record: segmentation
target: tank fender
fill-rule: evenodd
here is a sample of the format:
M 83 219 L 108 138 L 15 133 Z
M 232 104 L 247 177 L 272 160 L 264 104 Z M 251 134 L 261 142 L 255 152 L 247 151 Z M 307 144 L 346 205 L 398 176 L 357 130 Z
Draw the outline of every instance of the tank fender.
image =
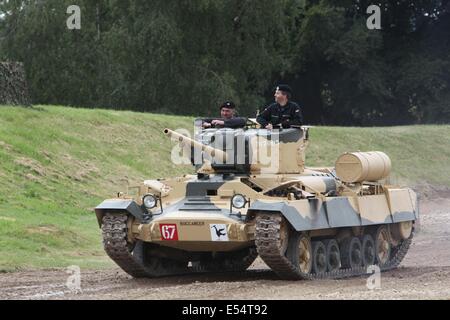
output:
M 125 211 L 127 212 L 142 222 L 144 221 L 144 216 L 146 213 L 134 200 L 112 199 L 103 201 L 103 202 L 95 208 L 95 211 L 99 225 L 101 228 L 103 215 L 107 212 L 121 211 L 121 212 Z
M 319 204 L 319 200 L 317 199 L 304 200 L 308 201 L 311 209 L 309 214 L 301 214 L 297 209 L 292 206 L 290 206 L 284 202 L 270 202 L 256 201 L 252 203 L 247 213 L 249 215 L 256 214 L 257 212 L 274 213 L 281 213 L 296 231 L 303 231 L 330 228 L 324 206 Z

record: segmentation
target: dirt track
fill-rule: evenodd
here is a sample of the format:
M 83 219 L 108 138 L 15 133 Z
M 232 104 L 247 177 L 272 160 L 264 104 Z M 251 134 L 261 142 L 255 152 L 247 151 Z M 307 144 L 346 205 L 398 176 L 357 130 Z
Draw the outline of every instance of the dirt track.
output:
M 416 237 L 407 256 L 399 269 L 381 274 L 381 289 L 369 290 L 366 285 L 368 277 L 363 277 L 341 280 L 303 281 L 281 281 L 258 259 L 248 271 L 243 273 L 198 275 L 152 279 L 133 279 L 118 269 L 103 271 L 81 270 L 81 292 L 77 293 L 71 292 L 66 285 L 68 275 L 65 270 L 19 272 L 20 273 L 0 274 L 0 299 L 179 299 L 387 299 L 450 299 L 450 198 L 425 201 L 421 206 L 421 215 L 420 232 Z

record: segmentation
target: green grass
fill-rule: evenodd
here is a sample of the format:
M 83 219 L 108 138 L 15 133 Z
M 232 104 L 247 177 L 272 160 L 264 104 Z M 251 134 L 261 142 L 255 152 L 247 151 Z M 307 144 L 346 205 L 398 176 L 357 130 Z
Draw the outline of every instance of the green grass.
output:
M 2 106 L 0 110 L 0 272 L 22 269 L 63 267 L 75 264 L 85 268 L 109 267 L 113 265 L 103 252 L 99 229 L 92 209 L 104 199 L 126 188 L 127 181 L 132 185 L 145 179 L 175 176 L 191 172 L 191 167 L 173 165 L 170 160 L 170 151 L 173 144 L 161 134 L 164 127 L 192 129 L 192 118 L 118 111 L 93 110 L 51 106 L 39 106 L 32 109 Z M 311 142 L 306 162 L 310 166 L 332 166 L 339 155 L 346 151 L 363 151 L 376 150 L 385 151 L 392 159 L 394 171 L 392 182 L 414 185 L 427 184 L 450 186 L 450 126 L 410 126 L 386 128 L 349 128 L 319 127 L 311 129 Z
M 92 209 L 104 199 L 126 189 L 127 181 L 131 184 L 139 183 L 143 179 L 177 175 L 191 171 L 191 167 L 178 167 L 170 162 L 171 143 L 163 136 L 162 131 L 165 127 L 177 128 L 184 127 L 189 128 L 191 118 L 123 112 L 40 106 L 33 109 L 9 107 L 0 107 L 0 270 L 6 271 L 20 269 L 62 267 L 74 264 L 87 268 L 112 266 L 110 260 L 106 258 L 101 245 L 100 232 Z

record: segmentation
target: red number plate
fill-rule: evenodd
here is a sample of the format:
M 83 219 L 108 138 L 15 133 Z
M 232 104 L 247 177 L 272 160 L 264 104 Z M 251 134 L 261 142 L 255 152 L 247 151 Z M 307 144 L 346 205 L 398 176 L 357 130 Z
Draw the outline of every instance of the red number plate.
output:
M 160 230 L 162 238 L 162 240 L 165 240 L 174 241 L 178 240 L 177 225 L 175 224 L 161 224 L 160 226 Z

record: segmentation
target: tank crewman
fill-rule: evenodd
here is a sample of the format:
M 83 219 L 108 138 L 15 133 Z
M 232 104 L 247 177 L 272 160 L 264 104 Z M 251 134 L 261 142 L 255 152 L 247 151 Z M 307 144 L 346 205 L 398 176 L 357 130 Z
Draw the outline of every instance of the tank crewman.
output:
M 228 128 L 241 128 L 245 127 L 247 120 L 246 118 L 238 117 L 235 116 L 235 104 L 231 101 L 225 101 L 220 107 L 220 113 L 221 119 L 204 119 L 202 124 L 203 128 L 219 127 Z
M 262 128 L 271 129 L 275 126 L 279 125 L 283 128 L 289 128 L 292 126 L 301 126 L 303 122 L 302 112 L 301 109 L 297 103 L 290 101 L 292 94 L 292 89 L 287 85 L 279 85 L 276 89 L 274 94 L 275 102 L 269 106 L 257 116 L 257 121 L 261 126 Z

